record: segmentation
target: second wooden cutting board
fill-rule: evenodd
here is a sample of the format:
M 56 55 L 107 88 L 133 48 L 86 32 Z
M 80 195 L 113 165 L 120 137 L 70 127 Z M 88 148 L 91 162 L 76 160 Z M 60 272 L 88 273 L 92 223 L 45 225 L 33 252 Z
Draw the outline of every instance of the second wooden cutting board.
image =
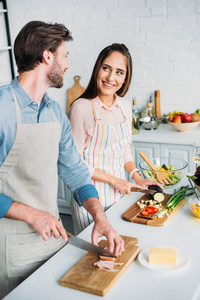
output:
M 83 93 L 85 89 L 80 85 L 80 81 L 81 77 L 79 75 L 75 75 L 77 76 L 74 76 L 75 83 L 73 87 L 68 89 L 67 92 L 67 114 L 73 101 L 77 98 Z
M 119 271 L 115 272 L 109 272 L 98 268 L 93 265 L 95 261 L 99 260 L 98 256 L 92 253 L 88 253 L 68 272 L 64 276 L 60 281 L 60 285 L 70 288 L 93 294 L 103 296 L 108 292 L 113 285 L 119 278 L 122 274 L 134 260 L 142 249 L 134 244 L 138 243 L 138 240 L 139 239 L 125 236 L 121 236 L 124 240 L 125 250 L 120 257 L 116 259 L 116 262 L 123 262 L 123 264 L 114 268 Z M 107 240 L 103 240 L 98 244 L 102 247 L 107 247 Z
M 170 214 L 168 218 L 165 214 L 162 218 L 156 218 L 154 217 L 150 218 L 146 217 L 142 217 L 141 213 L 142 209 L 139 208 L 137 204 L 137 201 L 146 200 L 150 200 L 149 196 L 148 195 L 144 195 L 139 199 L 127 210 L 123 213 L 122 217 L 125 221 L 151 226 L 163 226 L 169 223 L 170 221 L 177 213 L 186 202 L 186 199 L 183 199 L 177 206 Z M 165 194 L 165 198 L 166 197 L 172 196 L 169 194 Z

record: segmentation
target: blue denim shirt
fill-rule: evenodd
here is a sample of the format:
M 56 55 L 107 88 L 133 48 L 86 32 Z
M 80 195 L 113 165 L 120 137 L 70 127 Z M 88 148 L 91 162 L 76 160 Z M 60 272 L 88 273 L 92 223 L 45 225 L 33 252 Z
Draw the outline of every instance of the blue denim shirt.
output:
M 58 174 L 72 192 L 75 200 L 80 207 L 84 201 L 91 197 L 98 197 L 98 193 L 92 182 L 87 166 L 82 162 L 73 140 L 72 135 L 72 131 L 70 123 L 67 117 L 60 107 L 58 103 L 54 101 L 45 93 L 39 107 L 28 95 L 21 86 L 16 77 L 12 83 L 13 88 L 15 92 L 20 105 L 21 111 L 22 123 L 35 123 L 52 122 L 53 120 L 52 116 L 48 107 L 47 108 L 47 103 L 50 105 L 60 123 L 62 132 L 59 144 L 58 171 Z M 14 101 L 10 85 L 5 85 L 0 87 L 0 166 L 1 166 L 12 146 L 14 142 L 16 133 L 16 117 Z M 0 219 L 6 214 L 14 200 L 3 194 L 0 194 Z

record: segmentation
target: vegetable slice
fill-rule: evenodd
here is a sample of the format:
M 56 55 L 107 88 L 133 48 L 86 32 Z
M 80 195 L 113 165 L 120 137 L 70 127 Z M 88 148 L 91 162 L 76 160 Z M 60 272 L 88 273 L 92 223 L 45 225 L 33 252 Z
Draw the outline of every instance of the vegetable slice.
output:
M 165 197 L 164 196 L 163 191 L 159 186 L 155 185 L 152 185 L 148 186 L 149 191 L 150 190 L 153 190 L 158 191 L 153 194 L 149 194 L 152 199 L 160 203 L 164 200 Z
M 153 197 L 154 195 L 154 200 L 155 200 L 160 203 L 164 201 L 165 197 L 163 193 L 159 192 L 158 192 L 154 193 Z

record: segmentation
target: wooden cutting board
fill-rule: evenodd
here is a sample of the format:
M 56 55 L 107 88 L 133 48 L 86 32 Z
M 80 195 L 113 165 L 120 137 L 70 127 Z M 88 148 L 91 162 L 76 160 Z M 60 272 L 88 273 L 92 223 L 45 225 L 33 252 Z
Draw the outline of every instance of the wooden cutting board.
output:
M 79 75 L 75 75 L 77 76 L 74 76 L 75 83 L 73 87 L 68 89 L 67 92 L 67 114 L 70 108 L 71 103 L 83 93 L 85 89 L 80 85 L 80 81 L 81 77 Z
M 177 206 L 170 214 L 168 218 L 165 214 L 162 218 L 155 218 L 155 214 L 145 217 L 142 216 L 141 211 L 144 209 L 140 209 L 136 202 L 142 200 L 148 200 L 150 199 L 148 195 L 145 194 L 139 199 L 127 210 L 123 213 L 122 217 L 125 221 L 151 226 L 163 226 L 169 223 L 170 221 L 177 213 L 186 202 L 186 199 L 183 199 Z M 165 197 L 172 196 L 169 194 L 165 194 Z
M 138 240 L 139 239 L 125 236 L 121 236 L 124 240 L 125 250 L 120 257 L 115 260 L 117 262 L 123 262 L 123 264 L 114 268 L 118 270 L 118 272 L 109 272 L 98 268 L 93 265 L 95 261 L 99 260 L 99 256 L 92 253 L 88 253 L 68 272 L 64 276 L 60 281 L 60 285 L 70 288 L 93 294 L 101 296 L 104 296 L 110 289 L 123 273 L 135 259 L 141 250 L 140 248 L 134 244 L 138 243 Z M 107 240 L 103 240 L 98 244 L 102 247 L 107 247 Z

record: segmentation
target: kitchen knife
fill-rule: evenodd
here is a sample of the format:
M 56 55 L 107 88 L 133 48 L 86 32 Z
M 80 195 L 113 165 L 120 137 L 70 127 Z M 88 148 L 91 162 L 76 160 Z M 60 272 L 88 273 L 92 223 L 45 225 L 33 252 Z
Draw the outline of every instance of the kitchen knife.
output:
M 148 194 L 153 194 L 159 191 L 154 190 L 142 189 L 134 187 L 131 187 L 131 192 L 140 192 Z
M 108 257 L 112 257 L 117 258 L 117 256 L 113 253 L 112 253 L 108 250 L 95 245 L 82 239 L 72 235 L 71 233 L 67 232 L 68 238 L 68 243 L 74 246 L 95 254 Z

